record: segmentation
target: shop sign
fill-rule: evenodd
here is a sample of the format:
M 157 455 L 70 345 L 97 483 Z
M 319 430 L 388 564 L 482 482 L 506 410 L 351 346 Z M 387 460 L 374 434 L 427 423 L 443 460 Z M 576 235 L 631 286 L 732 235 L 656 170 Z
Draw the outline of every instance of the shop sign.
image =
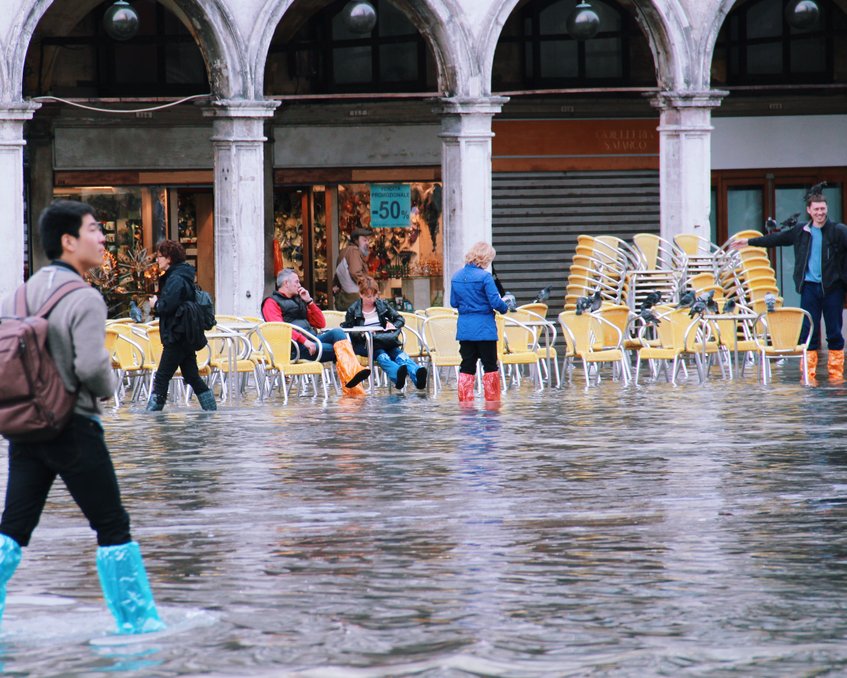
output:
M 407 184 L 370 184 L 370 194 L 371 226 L 375 228 L 386 227 L 410 227 L 411 201 L 411 186 Z

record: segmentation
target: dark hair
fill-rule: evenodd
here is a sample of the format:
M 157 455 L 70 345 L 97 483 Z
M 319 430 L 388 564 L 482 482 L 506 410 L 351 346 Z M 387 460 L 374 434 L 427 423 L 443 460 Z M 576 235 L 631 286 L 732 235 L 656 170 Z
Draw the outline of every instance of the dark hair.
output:
M 46 256 L 50 259 L 58 259 L 63 253 L 61 238 L 65 233 L 78 238 L 83 217 L 87 215 L 95 215 L 94 209 L 89 205 L 81 202 L 68 200 L 57 200 L 43 210 L 39 218 L 39 229 L 42 247 Z
M 170 260 L 171 265 L 175 265 L 184 262 L 186 259 L 186 253 L 184 247 L 177 241 L 167 239 L 159 242 L 156 246 L 156 253 Z
M 820 202 L 827 203 L 826 196 L 820 193 L 814 193 L 816 194 L 811 194 L 807 196 L 806 201 L 806 207 L 810 207 L 813 202 Z

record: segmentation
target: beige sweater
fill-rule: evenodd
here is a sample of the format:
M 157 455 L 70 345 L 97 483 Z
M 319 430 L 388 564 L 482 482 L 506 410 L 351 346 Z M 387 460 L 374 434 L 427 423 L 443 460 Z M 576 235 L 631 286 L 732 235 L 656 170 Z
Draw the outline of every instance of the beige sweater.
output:
M 111 367 L 111 359 L 105 347 L 105 322 L 107 315 L 106 305 L 100 293 L 93 288 L 72 291 L 55 306 L 48 319 L 48 347 L 68 390 L 73 391 L 80 387 L 75 412 L 88 416 L 98 415 L 101 411 L 98 398 L 110 396 L 114 390 L 114 376 Z M 54 289 L 65 282 L 79 278 L 78 273 L 59 265 L 48 265 L 32 276 L 27 283 L 27 301 L 30 313 L 36 312 Z M 14 294 L 3 299 L 0 308 L 3 315 L 12 315 L 14 311 Z

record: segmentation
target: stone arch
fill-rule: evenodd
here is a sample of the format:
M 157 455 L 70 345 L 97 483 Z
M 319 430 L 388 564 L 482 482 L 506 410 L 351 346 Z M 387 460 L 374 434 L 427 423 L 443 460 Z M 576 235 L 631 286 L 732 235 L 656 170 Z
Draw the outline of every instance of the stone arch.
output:
M 392 0 L 393 4 L 406 15 L 430 45 L 437 67 L 439 91 L 444 96 L 479 96 L 481 78 L 470 48 L 472 40 L 460 18 L 462 14 L 454 0 Z M 268 0 L 257 17 L 259 39 L 251 44 L 248 58 L 255 76 L 254 95 L 257 99 L 263 96 L 265 66 L 273 36 L 278 26 L 292 6 L 304 0 Z M 325 2 L 312 3 L 317 11 Z
M 236 26 L 223 0 L 157 0 L 164 6 L 176 14 L 193 35 L 204 58 L 213 96 L 226 99 L 243 97 L 252 92 L 252 80 L 243 60 L 244 48 Z M 78 0 L 71 5 L 69 0 L 23 0 L 10 32 L 15 38 L 7 45 L 4 67 L 8 69 L 0 80 L 1 93 L 4 100 L 11 101 L 20 100 L 23 89 L 23 72 L 27 51 L 38 24 L 50 7 L 60 2 L 68 2 L 72 14 L 81 18 L 102 0 Z
M 690 89 L 699 86 L 690 63 L 690 55 L 681 53 L 680 46 L 686 45 L 689 40 L 674 4 L 652 0 L 618 0 L 620 5 L 631 12 L 644 33 L 654 58 L 658 87 L 664 90 Z M 493 3 L 486 26 L 480 34 L 480 50 L 481 68 L 486 86 L 490 89 L 495 51 L 504 25 L 518 4 L 519 0 L 499 0 Z
M 712 21 L 704 38 L 704 58 L 706 73 L 707 77 L 714 57 L 714 53 L 719 33 L 725 22 L 728 15 L 736 5 L 740 4 L 741 0 L 720 0 L 717 4 L 716 8 L 711 17 Z M 847 14 L 847 0 L 832 0 L 834 4 Z

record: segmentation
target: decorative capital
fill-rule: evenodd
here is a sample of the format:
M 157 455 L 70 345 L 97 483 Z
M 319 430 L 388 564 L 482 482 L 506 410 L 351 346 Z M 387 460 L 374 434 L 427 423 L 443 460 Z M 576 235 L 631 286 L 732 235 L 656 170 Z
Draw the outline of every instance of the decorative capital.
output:
M 509 97 L 493 96 L 487 97 L 446 97 L 433 100 L 436 105 L 434 108 L 434 112 L 444 115 L 485 115 L 492 116 L 498 113 L 502 110 L 502 106 L 509 101 Z
M 706 90 L 702 91 L 688 90 L 675 90 L 673 91 L 662 91 L 652 95 L 651 104 L 656 108 L 662 111 L 670 109 L 690 109 L 694 108 L 709 109 L 720 107 L 722 100 L 730 93 L 725 90 Z
M 235 99 L 218 99 L 212 101 L 210 107 L 204 108 L 203 114 L 207 117 L 220 118 L 245 118 L 264 119 L 272 117 L 276 109 L 282 102 L 268 99 L 257 100 Z
M 0 120 L 7 121 L 27 121 L 31 119 L 36 111 L 41 107 L 41 103 L 30 100 L 18 100 L 14 101 L 0 101 Z

